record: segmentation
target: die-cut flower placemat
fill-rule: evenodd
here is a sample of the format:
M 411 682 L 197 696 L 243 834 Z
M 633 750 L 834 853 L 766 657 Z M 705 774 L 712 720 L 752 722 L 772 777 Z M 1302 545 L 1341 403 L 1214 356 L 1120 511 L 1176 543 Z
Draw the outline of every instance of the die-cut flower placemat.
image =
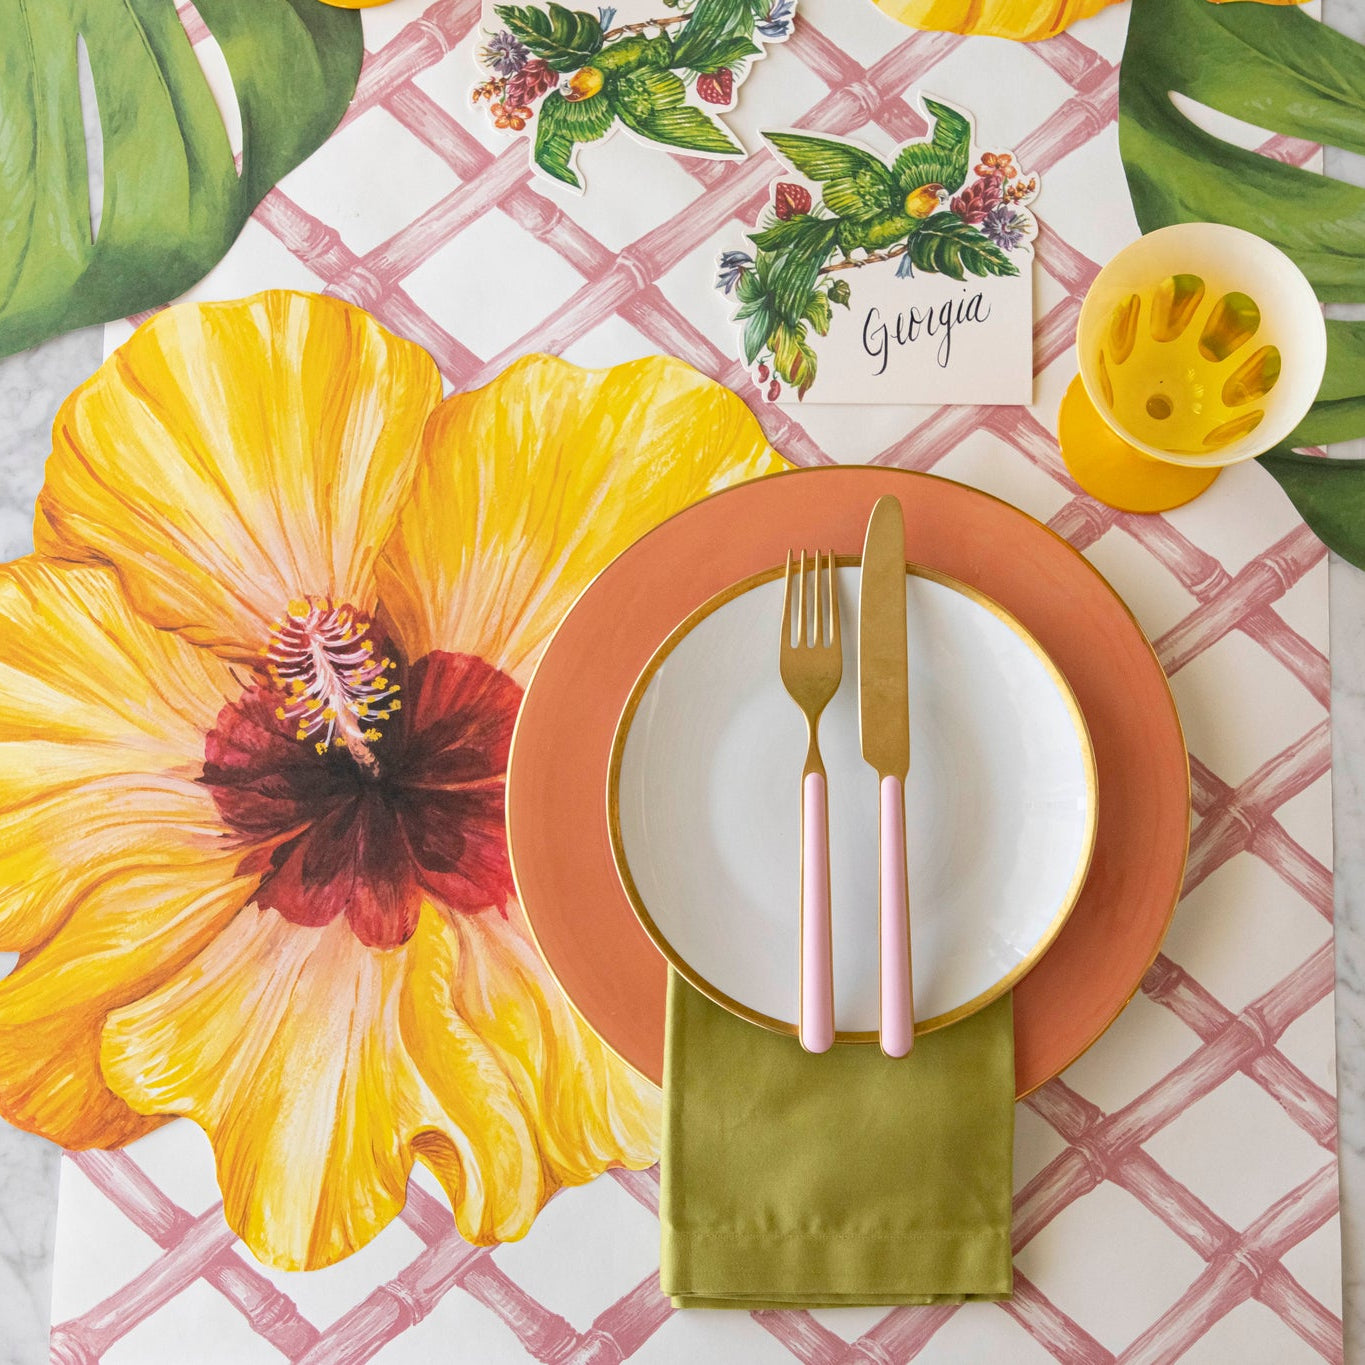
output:
M 37 554 L 0 568 L 0 949 L 22 957 L 0 986 L 0 1116 L 73 1149 L 122 1145 L 177 1114 L 192 1117 L 212 1140 L 229 1223 L 261 1260 L 293 1270 L 327 1265 L 366 1243 L 400 1211 L 414 1158 L 442 1181 L 464 1237 L 483 1243 L 521 1236 L 556 1188 L 655 1160 L 658 1092 L 607 1051 L 568 1005 L 530 942 L 511 882 L 502 815 L 505 762 L 521 693 L 548 633 L 595 573 L 651 526 L 704 494 L 782 466 L 740 400 L 680 362 L 655 358 L 590 372 L 544 356 L 518 361 L 489 387 L 446 399 L 428 354 L 337 299 L 276 291 L 231 304 L 179 304 L 144 324 L 62 408 L 37 516 Z

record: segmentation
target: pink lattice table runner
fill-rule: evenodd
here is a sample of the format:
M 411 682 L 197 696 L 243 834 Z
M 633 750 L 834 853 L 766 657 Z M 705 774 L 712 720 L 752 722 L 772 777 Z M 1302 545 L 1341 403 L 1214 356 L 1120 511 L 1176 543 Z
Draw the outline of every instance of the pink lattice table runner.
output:
M 1195 827 L 1185 894 L 1164 950 L 1122 1018 L 1082 1060 L 1018 1108 L 1015 1298 L 1004 1305 L 743 1314 L 674 1311 L 658 1291 L 657 1172 L 617 1173 L 555 1197 L 523 1242 L 485 1249 L 461 1241 L 437 1187 L 416 1170 L 404 1214 L 366 1248 L 329 1270 L 294 1275 L 261 1267 L 223 1224 L 207 1139 L 180 1121 L 122 1151 L 72 1155 L 63 1166 L 55 1276 L 53 1360 L 64 1362 L 480 1362 L 868 1361 L 1281 1362 L 1342 1359 L 1335 1102 L 1326 551 L 1256 464 L 1227 471 L 1207 497 L 1164 517 L 1118 514 L 1080 496 L 1059 462 L 1054 433 L 1080 300 L 1100 263 L 1137 234 L 1117 154 L 1117 87 L 1127 9 L 1119 6 L 1048 42 L 1029 46 L 908 31 L 856 0 L 802 0 L 797 34 L 752 75 L 731 125 L 751 150 L 763 125 L 854 135 L 881 153 L 927 131 L 911 97 L 921 89 L 970 106 L 982 137 L 1010 145 L 1043 180 L 1035 273 L 1035 403 L 1029 408 L 759 408 L 772 442 L 796 464 L 866 461 L 932 471 L 985 488 L 1042 519 L 1085 553 L 1131 604 L 1171 677 L 1191 750 Z M 733 163 L 687 159 L 622 138 L 585 150 L 586 197 L 533 176 L 526 153 L 469 104 L 479 0 L 401 0 L 365 14 L 367 57 L 355 103 L 336 136 L 267 198 L 228 258 L 194 293 L 226 298 L 277 285 L 325 291 L 352 299 L 433 352 L 452 387 L 481 385 L 522 353 L 548 350 L 588 366 L 668 352 L 746 393 L 724 310 L 713 289 L 715 257 L 755 221 L 775 168 L 765 151 Z M 1306 164 L 1316 149 L 1280 138 L 1267 151 Z

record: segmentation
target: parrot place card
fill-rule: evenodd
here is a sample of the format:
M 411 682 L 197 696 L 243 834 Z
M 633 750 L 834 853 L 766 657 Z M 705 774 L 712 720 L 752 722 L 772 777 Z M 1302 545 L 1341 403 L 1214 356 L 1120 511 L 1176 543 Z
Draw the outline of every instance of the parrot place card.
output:
M 793 30 L 797 0 L 618 0 L 617 5 L 576 10 L 557 3 L 511 4 L 485 0 L 475 53 L 482 77 L 471 93 L 475 104 L 484 104 L 495 127 L 529 139 L 533 165 L 542 174 L 581 191 L 580 148 L 622 129 L 644 142 L 704 158 L 743 157 L 746 151 L 718 116 L 734 108 L 740 85 L 769 46 L 786 41 Z
M 1032 263 L 1037 221 L 1030 207 L 1038 192 L 1038 178 L 1017 168 L 1012 152 L 979 149 L 969 113 L 921 95 L 932 136 L 903 145 L 886 158 L 852 141 L 795 131 L 764 131 L 763 136 L 788 169 L 772 183 L 770 199 L 745 247 L 721 253 L 716 286 L 731 307 L 741 357 L 766 401 L 884 404 L 1026 404 L 1032 401 Z

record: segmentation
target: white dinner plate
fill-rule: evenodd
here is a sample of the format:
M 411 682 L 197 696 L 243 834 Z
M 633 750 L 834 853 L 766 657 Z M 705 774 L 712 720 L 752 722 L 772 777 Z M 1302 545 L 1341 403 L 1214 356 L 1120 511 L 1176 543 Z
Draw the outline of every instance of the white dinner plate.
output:
M 801 774 L 805 751 L 804 719 L 781 684 L 777 662 L 784 570 L 779 565 L 716 596 L 680 625 L 656 652 L 631 693 L 615 735 L 607 796 L 613 854 L 628 897 L 647 932 L 670 963 L 707 996 L 753 1022 L 794 1035 L 797 1018 Z M 1059 931 L 1084 882 L 1094 841 L 1097 811 L 1094 759 L 1084 719 L 1069 686 L 1029 633 L 1000 606 L 962 584 L 912 564 L 907 567 L 911 756 L 906 795 L 908 868 L 917 1031 L 938 1027 L 983 1007 L 1035 965 Z M 820 744 L 828 775 L 836 1029 L 841 1041 L 875 1041 L 878 1022 L 878 778 L 861 757 L 858 725 L 857 612 L 860 574 L 857 557 L 838 558 L 844 678 L 820 725 Z

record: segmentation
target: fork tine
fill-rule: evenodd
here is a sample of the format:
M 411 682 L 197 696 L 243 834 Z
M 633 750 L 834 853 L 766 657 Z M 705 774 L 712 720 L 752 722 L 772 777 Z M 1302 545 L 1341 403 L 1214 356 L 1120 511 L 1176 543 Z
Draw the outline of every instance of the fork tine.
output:
M 835 568 L 834 551 L 828 552 L 827 565 L 828 587 L 831 610 L 831 646 L 838 649 L 841 643 L 840 631 L 839 605 L 835 577 Z
M 784 601 L 782 625 L 782 645 L 784 649 L 790 647 L 792 643 L 792 553 L 788 551 L 786 563 L 784 586 Z
M 823 648 L 826 642 L 826 628 L 825 605 L 821 582 L 821 555 L 818 549 L 815 553 L 814 572 L 814 632 L 812 644 L 816 648 Z
M 808 648 L 819 647 L 821 626 L 820 619 L 819 569 L 819 554 L 817 550 L 813 555 L 813 563 L 810 593 L 811 600 L 808 605 L 807 622 L 808 631 L 805 642 Z
M 808 627 L 807 623 L 808 605 L 806 599 L 806 585 L 807 571 L 806 554 L 803 549 L 800 554 L 800 570 L 798 582 L 798 615 L 799 619 L 797 641 L 798 646 L 805 646 L 808 641 Z

